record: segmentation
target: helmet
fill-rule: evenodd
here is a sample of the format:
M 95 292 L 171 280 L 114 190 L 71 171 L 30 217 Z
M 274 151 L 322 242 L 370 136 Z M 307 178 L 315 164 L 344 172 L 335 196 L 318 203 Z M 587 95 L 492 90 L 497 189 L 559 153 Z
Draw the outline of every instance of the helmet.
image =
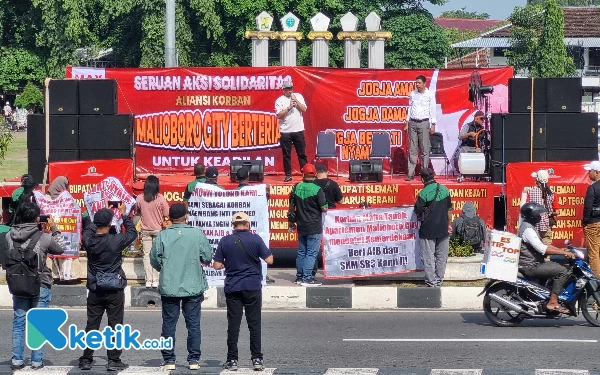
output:
M 547 212 L 547 209 L 543 206 L 537 203 L 530 202 L 525 204 L 521 207 L 520 213 L 525 222 L 535 225 L 540 222 L 542 214 Z

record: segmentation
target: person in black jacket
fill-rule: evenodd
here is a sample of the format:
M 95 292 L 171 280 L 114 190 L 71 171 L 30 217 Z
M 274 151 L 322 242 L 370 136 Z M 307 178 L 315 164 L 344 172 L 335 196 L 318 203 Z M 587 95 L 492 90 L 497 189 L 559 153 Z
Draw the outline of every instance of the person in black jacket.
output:
M 600 185 L 598 182 L 600 179 L 600 161 L 594 161 L 584 167 L 589 173 L 589 178 L 592 182 L 588 187 L 585 195 L 583 217 L 582 224 L 584 232 L 586 244 L 588 252 L 590 265 L 596 276 L 600 277 Z
M 114 329 L 116 325 L 123 324 L 125 297 L 124 290 L 127 284 L 124 272 L 122 268 L 122 251 L 130 246 L 137 238 L 137 231 L 130 217 L 125 214 L 126 207 L 122 202 L 118 208 L 122 215 L 126 230 L 125 234 L 111 233 L 111 224 L 113 217 L 113 212 L 108 208 L 100 209 L 93 217 L 93 224 L 86 227 L 83 234 L 82 245 L 87 254 L 88 263 L 87 278 L 87 287 L 89 291 L 87 299 L 87 323 L 85 331 L 98 330 L 105 310 L 108 318 L 108 325 Z M 121 350 L 107 350 L 108 361 L 107 366 L 107 371 L 120 371 L 129 367 L 120 360 Z M 94 351 L 86 348 L 79 360 L 79 369 L 84 370 L 90 370 Z M 113 285 L 100 283 L 97 277 L 100 272 L 104 275 L 103 279 L 116 281 Z

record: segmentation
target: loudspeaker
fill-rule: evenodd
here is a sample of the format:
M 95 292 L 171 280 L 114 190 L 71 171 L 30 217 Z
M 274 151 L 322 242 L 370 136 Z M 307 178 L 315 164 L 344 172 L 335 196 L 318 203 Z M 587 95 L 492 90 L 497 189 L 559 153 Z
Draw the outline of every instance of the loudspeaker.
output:
M 73 79 L 66 79 L 64 80 L 51 80 L 49 84 L 49 111 L 51 115 L 75 115 L 79 114 L 78 91 L 78 84 L 79 80 Z
M 546 142 L 547 148 L 552 149 L 585 148 L 598 148 L 598 113 L 548 113 L 546 116 Z
M 79 147 L 79 127 L 78 116 L 72 115 L 59 116 L 55 115 L 50 115 L 49 133 L 50 137 L 50 150 L 77 150 Z M 45 115 L 41 114 L 30 114 L 27 118 L 28 129 L 27 136 L 27 148 L 31 150 L 45 150 Z
M 79 82 L 79 113 L 83 115 L 101 114 L 104 115 L 115 115 L 117 112 L 117 81 L 109 79 L 86 79 Z
M 124 115 L 109 115 L 97 116 L 83 115 L 79 117 L 79 145 L 80 149 L 93 150 L 125 150 L 129 151 L 131 148 L 132 136 L 133 116 L 126 114 Z
M 249 171 L 249 181 L 256 182 L 262 182 L 264 179 L 264 160 L 232 160 L 230 166 L 230 178 L 231 182 L 237 182 L 237 171 L 243 167 L 246 167 Z
M 492 182 L 502 182 L 502 172 L 505 166 L 502 166 L 502 149 L 491 149 L 491 157 L 492 161 L 490 167 Z M 519 162 L 530 162 L 530 149 L 504 149 L 504 164 Z M 546 149 L 533 149 L 533 162 L 539 162 L 546 161 Z
M 492 114 L 491 121 L 491 148 L 501 150 L 503 141 L 505 149 L 530 149 L 531 128 L 530 125 L 530 114 L 521 114 L 517 113 L 501 114 Z M 546 114 L 534 114 L 534 141 L 533 143 L 534 149 L 542 149 L 546 147 Z M 502 128 L 502 116 L 505 116 L 504 121 L 504 132 Z
M 532 80 L 523 78 L 510 78 L 508 83 L 509 95 L 509 113 L 529 113 L 531 110 L 531 86 Z M 536 78 L 534 81 L 534 113 L 541 113 L 546 112 L 547 104 L 547 88 L 545 79 Z
M 102 150 L 98 150 L 80 149 L 79 152 L 80 160 L 86 160 L 109 159 L 131 159 L 132 155 L 130 150 L 108 150 L 104 149 Z
M 45 150 L 36 150 L 28 149 L 28 171 L 34 178 L 37 182 L 41 183 L 43 180 L 46 160 L 45 159 Z M 79 160 L 79 150 L 54 150 L 49 153 L 49 162 L 70 161 L 75 161 Z
M 582 81 L 580 77 L 575 78 L 546 78 L 547 94 L 546 98 L 547 104 L 547 112 L 564 112 L 581 113 L 582 94 Z
M 546 161 L 589 161 L 598 160 L 598 146 L 591 148 L 577 148 L 547 149 L 546 154 Z
M 383 160 L 351 160 L 349 163 L 349 176 L 351 182 L 365 181 L 372 182 L 383 182 Z

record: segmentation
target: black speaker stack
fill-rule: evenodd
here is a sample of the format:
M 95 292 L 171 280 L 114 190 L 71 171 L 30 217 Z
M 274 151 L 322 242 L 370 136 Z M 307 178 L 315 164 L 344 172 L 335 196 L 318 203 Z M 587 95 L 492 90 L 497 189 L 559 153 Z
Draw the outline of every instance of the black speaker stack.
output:
M 65 80 L 51 80 L 49 84 L 49 144 L 49 162 L 131 158 L 132 154 L 132 140 L 133 116 L 128 114 L 122 115 L 117 114 L 117 80 L 103 79 L 78 80 L 67 79 Z M 44 176 L 46 139 L 45 114 L 33 114 L 28 116 L 27 146 L 28 150 L 28 171 L 36 180 L 41 182 Z
M 492 114 L 491 123 L 491 163 L 492 181 L 502 183 L 502 174 L 506 164 L 513 162 L 530 162 L 531 144 L 531 86 L 533 81 L 533 161 L 585 161 L 598 160 L 598 113 L 581 113 L 582 84 L 580 78 L 538 78 L 534 79 L 512 78 L 509 81 L 509 113 L 500 113 Z
M 350 160 L 349 165 L 349 178 L 351 182 L 383 182 L 383 160 L 377 159 L 373 159 L 371 160 Z

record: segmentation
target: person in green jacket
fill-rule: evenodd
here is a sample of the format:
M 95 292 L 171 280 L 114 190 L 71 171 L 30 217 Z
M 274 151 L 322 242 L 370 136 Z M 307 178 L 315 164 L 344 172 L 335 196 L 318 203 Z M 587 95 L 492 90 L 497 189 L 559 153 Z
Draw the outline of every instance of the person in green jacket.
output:
M 205 171 L 206 171 L 204 164 L 199 163 L 194 166 L 194 173 L 196 178 L 187 185 L 182 199 L 186 202 L 189 200 L 195 189 L 197 183 L 205 183 L 206 181 Z
M 199 369 L 201 337 L 200 320 L 201 303 L 204 299 L 204 293 L 208 288 L 206 276 L 202 267 L 202 263 L 208 264 L 212 261 L 213 251 L 206 237 L 202 231 L 187 224 L 188 217 L 186 205 L 178 203 L 171 206 L 169 210 L 169 215 L 172 225 L 158 234 L 153 244 L 150 255 L 150 261 L 153 268 L 160 272 L 158 292 L 161 296 L 163 321 L 161 337 L 173 339 L 172 349 L 162 350 L 163 361 L 161 365 L 167 371 L 175 370 L 176 356 L 174 351 L 176 327 L 181 309 L 185 320 L 188 331 L 187 347 L 188 353 L 187 358 L 190 370 L 195 370 Z

